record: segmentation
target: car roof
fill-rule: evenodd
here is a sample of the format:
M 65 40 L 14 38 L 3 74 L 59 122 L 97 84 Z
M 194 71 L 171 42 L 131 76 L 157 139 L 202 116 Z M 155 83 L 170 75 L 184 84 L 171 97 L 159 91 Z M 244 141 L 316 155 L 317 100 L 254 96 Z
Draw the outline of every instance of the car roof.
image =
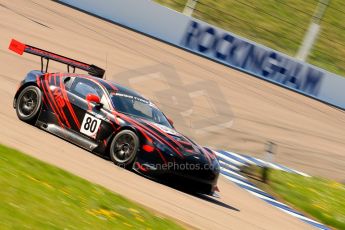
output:
M 85 74 L 71 73 L 63 73 L 64 76 L 77 77 L 85 78 L 86 79 L 90 79 L 90 78 L 96 81 L 103 86 L 107 90 L 109 94 L 113 92 L 117 92 L 123 94 L 129 95 L 145 100 L 149 102 L 150 100 L 142 96 L 142 95 L 135 91 L 129 88 L 119 84 L 113 81 L 95 77 L 90 75 Z
M 133 96 L 147 101 L 151 101 L 150 100 L 142 96 L 142 95 L 135 91 L 129 88 L 119 84 L 110 80 L 106 80 L 98 78 L 96 78 L 92 76 L 87 76 L 94 79 L 104 86 L 108 91 L 108 93 L 116 92 L 119 93 Z
M 108 82 L 111 84 L 112 84 L 118 89 L 117 92 L 124 94 L 130 95 L 141 98 L 147 100 L 149 99 L 144 98 L 142 95 L 135 91 L 131 89 L 121 85 L 113 82 Z

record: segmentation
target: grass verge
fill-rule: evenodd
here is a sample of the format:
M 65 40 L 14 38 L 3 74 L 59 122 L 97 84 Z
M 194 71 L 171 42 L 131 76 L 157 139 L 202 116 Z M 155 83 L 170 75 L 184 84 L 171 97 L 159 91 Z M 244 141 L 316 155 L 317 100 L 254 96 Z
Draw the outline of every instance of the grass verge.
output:
M 183 228 L 170 220 L 166 218 L 150 212 L 138 205 L 128 200 L 117 194 L 115 194 L 102 187 L 89 182 L 55 167 L 42 162 L 10 148 L 0 145 L 0 229 L 111 229 L 181 229 Z
M 309 216 L 314 218 L 327 225 L 339 229 L 345 229 L 345 185 L 334 181 L 315 177 L 306 177 L 281 171 L 274 170 L 270 170 L 269 177 L 269 183 L 265 184 L 257 180 L 252 179 L 251 181 L 257 185 L 258 187 L 293 207 Z M 252 172 L 258 176 L 259 170 L 257 169 L 252 169 Z

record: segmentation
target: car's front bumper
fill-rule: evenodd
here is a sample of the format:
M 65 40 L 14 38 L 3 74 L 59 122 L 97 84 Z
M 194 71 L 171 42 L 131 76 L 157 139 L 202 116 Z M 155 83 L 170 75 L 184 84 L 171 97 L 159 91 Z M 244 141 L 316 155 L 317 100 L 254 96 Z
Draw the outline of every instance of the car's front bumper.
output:
M 219 174 L 220 170 L 219 165 L 216 159 L 215 159 L 210 162 L 208 160 L 197 158 L 199 157 L 195 155 L 183 158 L 177 158 L 171 159 L 165 163 L 153 163 L 153 162 L 138 158 L 134 165 L 134 169 L 139 172 L 147 176 L 163 180 L 163 181 L 177 186 L 185 189 L 190 190 L 197 192 L 209 194 L 213 193 L 216 187 Z

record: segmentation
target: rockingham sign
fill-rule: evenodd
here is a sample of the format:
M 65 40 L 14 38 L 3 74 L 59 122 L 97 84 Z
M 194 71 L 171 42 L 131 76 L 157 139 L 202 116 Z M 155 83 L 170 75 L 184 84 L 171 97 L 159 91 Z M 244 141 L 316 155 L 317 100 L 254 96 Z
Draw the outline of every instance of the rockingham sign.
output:
M 254 76 L 295 91 L 305 95 L 332 105 L 345 109 L 345 78 L 331 73 L 319 68 L 297 60 L 284 54 L 251 41 L 196 19 L 187 16 L 159 5 L 151 1 L 143 0 L 59 0 L 64 3 L 117 23 L 198 54 L 228 66 L 248 73 Z
M 275 51 L 261 47 L 239 38 L 229 33 L 219 30 L 214 27 L 200 23 L 196 21 L 192 20 L 187 28 L 180 44 L 184 47 L 203 54 L 226 64 L 240 68 L 249 72 L 276 82 L 311 95 L 318 96 L 324 73 L 310 66 L 304 65 L 282 55 Z

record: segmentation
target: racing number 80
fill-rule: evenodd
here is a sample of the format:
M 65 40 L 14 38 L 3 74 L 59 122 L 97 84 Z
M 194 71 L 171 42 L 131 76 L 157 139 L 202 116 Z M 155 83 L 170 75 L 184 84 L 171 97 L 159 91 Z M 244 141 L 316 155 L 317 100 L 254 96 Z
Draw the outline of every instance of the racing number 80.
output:
M 95 118 L 94 121 L 91 117 L 87 117 L 86 120 L 85 124 L 84 125 L 84 129 L 86 130 L 90 130 L 91 133 L 94 133 L 96 130 L 97 125 L 97 121 Z
M 80 132 L 84 134 L 93 138 L 95 138 L 98 130 L 101 123 L 101 120 L 95 117 L 90 114 L 86 113 L 83 119 L 82 126 L 81 124 Z

